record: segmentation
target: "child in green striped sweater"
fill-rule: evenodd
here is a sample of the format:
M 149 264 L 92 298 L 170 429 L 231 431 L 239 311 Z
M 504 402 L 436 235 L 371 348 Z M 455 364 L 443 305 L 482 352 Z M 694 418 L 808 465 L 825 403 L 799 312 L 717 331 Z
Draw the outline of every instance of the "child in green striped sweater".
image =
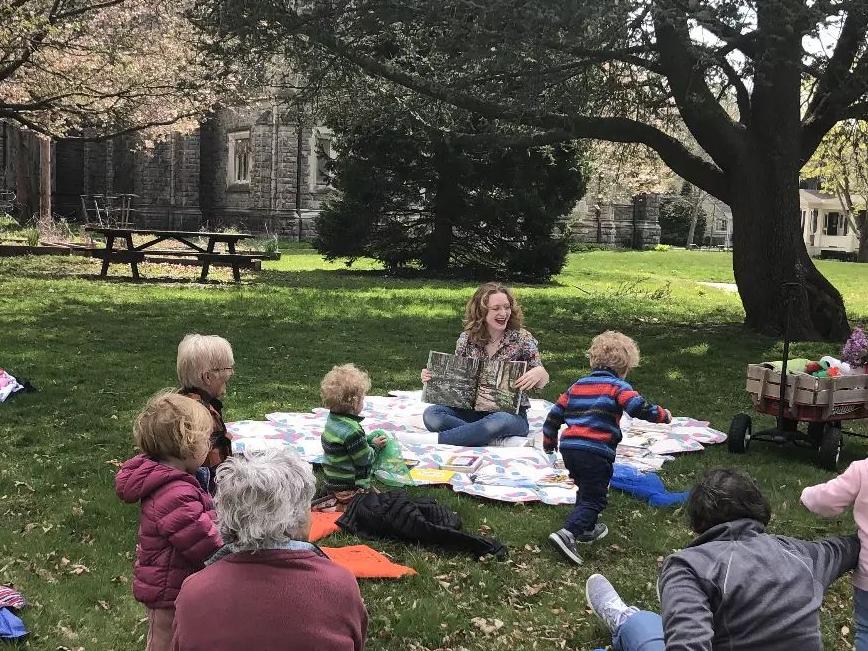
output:
M 324 454 L 323 467 L 327 489 L 332 493 L 365 490 L 370 487 L 372 465 L 377 453 L 386 443 L 385 431 L 378 430 L 366 435 L 361 423 L 362 419 L 359 414 L 362 410 L 365 397 L 371 386 L 369 375 L 351 363 L 333 367 L 323 379 L 320 386 L 323 405 L 330 410 L 321 438 Z

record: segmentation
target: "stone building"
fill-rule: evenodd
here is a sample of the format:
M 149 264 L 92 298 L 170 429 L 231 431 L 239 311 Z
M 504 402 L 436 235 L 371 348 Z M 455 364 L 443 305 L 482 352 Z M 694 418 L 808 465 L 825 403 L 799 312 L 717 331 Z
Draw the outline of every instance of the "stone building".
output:
M 643 249 L 652 248 L 660 243 L 659 208 L 659 195 L 652 193 L 635 195 L 631 204 L 607 203 L 596 204 L 587 196 L 578 203 L 570 216 L 572 227 L 573 239 L 578 242 L 613 247 Z
M 306 239 L 312 236 L 313 219 L 328 191 L 326 164 L 331 155 L 330 134 L 326 128 L 302 124 L 294 110 L 267 102 L 239 109 L 220 109 L 201 122 L 199 128 L 155 142 L 143 141 L 140 136 L 127 136 L 99 142 L 78 139 L 60 140 L 53 145 L 52 212 L 78 221 L 91 218 L 94 204 L 104 201 L 99 195 L 133 195 L 130 222 L 144 227 L 189 230 L 235 227 L 253 232 L 282 234 Z M 0 185 L 16 191 L 20 199 L 29 179 L 38 179 L 38 161 L 21 155 L 27 152 L 25 132 L 6 124 L 0 150 L 5 153 L 0 170 L 6 170 L 7 161 L 13 161 L 14 169 L 0 177 Z
M 143 141 L 139 134 L 106 141 L 58 140 L 52 147 L 52 211 L 73 221 L 94 220 L 93 207 L 105 195 L 134 195 L 130 223 L 142 227 L 181 230 L 233 228 L 258 233 L 278 234 L 303 239 L 313 237 L 313 220 L 329 190 L 326 166 L 332 154 L 330 133 L 326 128 L 302 124 L 295 110 L 266 101 L 249 107 L 220 109 L 201 122 L 198 129 L 153 142 Z M 569 217 L 575 241 L 627 248 L 651 248 L 660 242 L 658 194 L 638 194 L 630 202 L 596 205 L 590 197 L 580 201 Z M 23 214 L 34 214 L 38 208 L 39 155 L 33 135 L 0 120 L 0 189 L 16 190 Z

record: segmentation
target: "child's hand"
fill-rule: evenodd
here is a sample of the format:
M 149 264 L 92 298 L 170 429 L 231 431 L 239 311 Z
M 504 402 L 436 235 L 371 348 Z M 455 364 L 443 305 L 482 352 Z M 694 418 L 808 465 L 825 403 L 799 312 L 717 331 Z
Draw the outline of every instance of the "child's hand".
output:
M 372 446 L 378 449 L 382 449 L 385 445 L 387 441 L 387 437 L 382 435 L 374 438 L 371 442 Z

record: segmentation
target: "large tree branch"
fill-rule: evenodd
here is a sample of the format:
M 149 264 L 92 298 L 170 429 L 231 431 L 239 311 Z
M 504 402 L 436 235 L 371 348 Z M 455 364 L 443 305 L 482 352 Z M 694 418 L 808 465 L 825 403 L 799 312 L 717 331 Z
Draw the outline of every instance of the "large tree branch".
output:
M 39 133 L 50 136 L 53 136 L 50 130 L 24 117 L 19 113 L 0 108 L 0 118 L 6 118 Z
M 732 85 L 736 92 L 736 100 L 739 112 L 740 121 L 744 126 L 749 126 L 751 121 L 751 102 L 750 95 L 743 81 L 738 73 L 726 58 L 722 56 L 717 61 L 718 66 L 722 69 L 727 78 Z
M 732 49 L 739 49 L 747 58 L 754 58 L 756 54 L 756 31 L 743 32 L 714 17 L 713 13 L 705 4 L 678 0 L 676 4 L 679 10 L 694 20 L 699 25 L 728 45 Z
M 811 157 L 825 135 L 840 120 L 850 118 L 867 119 L 868 100 L 862 99 L 868 96 L 868 50 L 861 55 L 851 74 L 845 76 L 838 87 L 832 87 L 817 104 L 815 110 L 807 113 L 802 123 L 801 151 L 803 164 Z M 815 96 L 819 96 L 819 91 Z
M 562 134 L 564 140 L 586 138 L 647 145 L 658 153 L 664 161 L 677 173 L 721 200 L 728 201 L 728 188 L 724 175 L 719 167 L 690 152 L 682 143 L 654 127 L 631 119 L 615 117 L 589 117 L 537 112 L 528 109 L 506 106 L 446 87 L 442 85 L 405 72 L 367 56 L 357 48 L 349 48 L 330 33 L 318 29 L 312 24 L 299 30 L 323 50 L 352 64 L 371 75 L 382 78 L 420 94 L 485 117 L 548 131 L 549 136 L 541 136 L 535 142 L 539 145 L 545 138 L 549 143 Z M 298 24 L 292 23 L 292 29 L 298 29 Z
M 616 49 L 597 49 L 572 46 L 556 41 L 548 41 L 543 44 L 556 52 L 565 53 L 587 62 L 602 63 L 614 61 L 626 63 L 637 66 L 658 74 L 664 74 L 659 63 L 640 55 L 650 53 L 650 49 L 643 46 L 639 47 Z
M 868 120 L 868 101 L 864 101 L 853 104 L 846 109 L 839 113 L 839 119 L 842 120 L 851 119 Z
M 54 21 L 51 22 L 56 22 L 79 16 L 88 13 L 115 6 L 123 3 L 127 0 L 107 0 L 105 1 L 79 7 L 64 12 L 53 14 Z
M 833 53 L 820 78 L 811 101 L 807 107 L 806 120 L 821 119 L 821 113 L 827 110 L 835 111 L 841 107 L 836 105 L 835 99 L 832 95 L 839 89 L 852 84 L 851 69 L 863 43 L 868 25 L 868 11 L 850 11 L 846 18 Z
M 658 2 L 654 14 L 654 25 L 660 59 L 679 111 L 687 127 L 720 168 L 726 170 L 735 165 L 744 130 L 738 129 L 711 92 L 705 79 L 705 67 L 692 50 L 688 26 L 685 14 L 679 12 L 674 3 Z

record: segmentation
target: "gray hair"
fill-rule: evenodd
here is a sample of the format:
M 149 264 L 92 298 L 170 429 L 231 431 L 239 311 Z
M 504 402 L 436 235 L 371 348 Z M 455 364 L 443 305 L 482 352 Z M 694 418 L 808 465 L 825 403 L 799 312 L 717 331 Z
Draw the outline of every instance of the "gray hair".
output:
M 315 491 L 315 479 L 310 465 L 287 447 L 228 457 L 219 467 L 216 474 L 218 488 L 215 500 L 219 528 L 225 542 L 240 550 L 265 549 L 289 540 L 307 540 L 310 523 L 310 503 Z
M 176 369 L 179 382 L 182 388 L 195 388 L 204 389 L 203 382 L 203 374 L 212 370 L 234 366 L 234 358 L 232 349 L 230 344 L 225 338 L 215 335 L 187 334 L 178 345 Z

